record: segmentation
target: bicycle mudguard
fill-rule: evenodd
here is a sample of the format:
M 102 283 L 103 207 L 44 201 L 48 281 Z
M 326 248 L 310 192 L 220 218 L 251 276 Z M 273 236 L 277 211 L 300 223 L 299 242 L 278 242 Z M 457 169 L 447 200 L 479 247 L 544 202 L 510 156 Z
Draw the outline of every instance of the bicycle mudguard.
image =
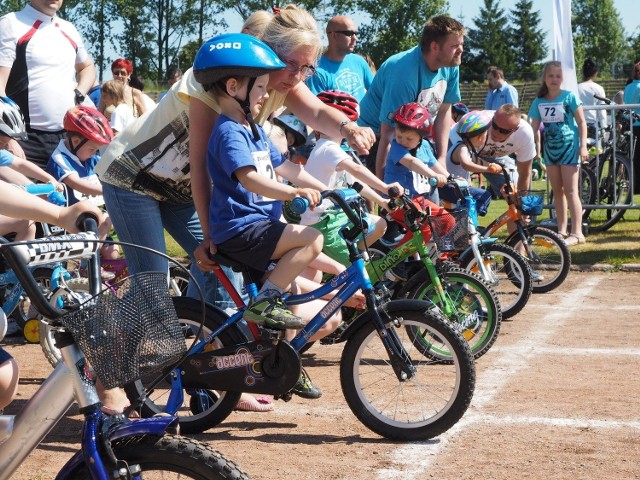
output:
M 299 378 L 301 370 L 300 355 L 287 341 L 281 340 L 274 345 L 271 340 L 259 340 L 251 342 L 239 344 L 215 350 L 189 355 L 180 367 L 182 374 L 181 380 L 183 388 L 200 388 L 261 394 L 281 395 L 290 391 L 295 385 Z
M 391 314 L 398 311 L 417 311 L 421 312 L 433 310 L 433 303 L 427 301 L 414 299 L 398 299 L 396 300 L 392 300 L 384 304 L 379 308 L 384 309 L 387 313 Z M 346 341 L 366 323 L 373 321 L 371 311 L 365 311 L 350 323 L 342 334 L 338 342 L 342 342 Z

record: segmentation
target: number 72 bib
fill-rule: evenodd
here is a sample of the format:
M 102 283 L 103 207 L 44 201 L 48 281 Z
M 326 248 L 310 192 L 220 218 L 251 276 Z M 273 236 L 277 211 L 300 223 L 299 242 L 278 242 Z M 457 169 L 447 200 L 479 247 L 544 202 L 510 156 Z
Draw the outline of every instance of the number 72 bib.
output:
M 553 103 L 549 103 L 539 104 L 538 107 L 542 122 L 549 123 L 564 123 L 564 106 L 562 102 L 555 102 Z

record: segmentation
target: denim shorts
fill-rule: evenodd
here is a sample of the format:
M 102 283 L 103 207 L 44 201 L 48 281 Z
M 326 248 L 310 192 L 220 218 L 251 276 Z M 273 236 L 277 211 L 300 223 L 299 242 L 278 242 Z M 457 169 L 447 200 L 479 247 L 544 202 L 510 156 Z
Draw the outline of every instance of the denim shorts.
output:
M 222 243 L 217 246 L 219 251 L 229 258 L 250 268 L 263 273 L 267 271 L 272 259 L 273 254 L 287 224 L 276 220 L 263 220 L 248 225 L 241 233 Z

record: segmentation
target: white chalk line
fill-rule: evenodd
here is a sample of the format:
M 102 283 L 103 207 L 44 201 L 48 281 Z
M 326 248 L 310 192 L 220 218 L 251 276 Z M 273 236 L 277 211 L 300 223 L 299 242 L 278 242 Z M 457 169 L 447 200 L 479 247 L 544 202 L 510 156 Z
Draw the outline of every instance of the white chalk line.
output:
M 547 340 L 554 336 L 569 318 L 568 312 L 583 309 L 585 307 L 575 299 L 583 299 L 592 292 L 603 279 L 598 276 L 589 276 L 574 290 L 536 322 L 529 322 L 525 324 L 533 329 L 513 348 L 505 348 L 493 362 L 495 366 L 477 375 L 475 392 L 470 408 L 457 424 L 434 441 L 406 444 L 390 453 L 391 461 L 395 466 L 378 470 L 376 474 L 378 479 L 389 479 L 402 478 L 406 480 L 417 478 L 422 479 L 436 457 L 446 446 L 450 439 L 460 434 L 470 425 L 483 421 L 486 415 L 480 411 L 486 405 L 491 405 L 495 397 L 506 383 L 522 370 L 528 367 L 531 359 L 540 354 L 546 346 Z

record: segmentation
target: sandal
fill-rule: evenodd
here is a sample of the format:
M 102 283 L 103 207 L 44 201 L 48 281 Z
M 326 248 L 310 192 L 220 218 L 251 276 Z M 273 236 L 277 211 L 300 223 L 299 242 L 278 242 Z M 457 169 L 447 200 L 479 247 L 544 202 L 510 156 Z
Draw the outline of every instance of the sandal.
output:
M 236 405 L 234 409 L 238 411 L 259 412 L 267 412 L 273 410 L 273 403 L 270 397 L 266 396 L 256 397 L 249 394 L 243 393 L 240 399 Z
M 586 243 L 586 241 L 585 237 L 580 235 L 575 234 L 571 234 L 565 239 L 565 243 L 569 246 L 572 246 Z
M 558 233 L 563 239 L 567 239 L 569 236 L 569 234 L 565 232 L 562 232 L 558 231 Z
M 104 405 L 100 407 L 101 412 L 108 416 L 112 416 L 122 414 L 131 406 L 129 405 L 125 406 L 122 410 L 120 410 L 110 407 Z M 128 415 L 128 419 L 137 419 L 141 418 L 138 412 L 133 409 Z

